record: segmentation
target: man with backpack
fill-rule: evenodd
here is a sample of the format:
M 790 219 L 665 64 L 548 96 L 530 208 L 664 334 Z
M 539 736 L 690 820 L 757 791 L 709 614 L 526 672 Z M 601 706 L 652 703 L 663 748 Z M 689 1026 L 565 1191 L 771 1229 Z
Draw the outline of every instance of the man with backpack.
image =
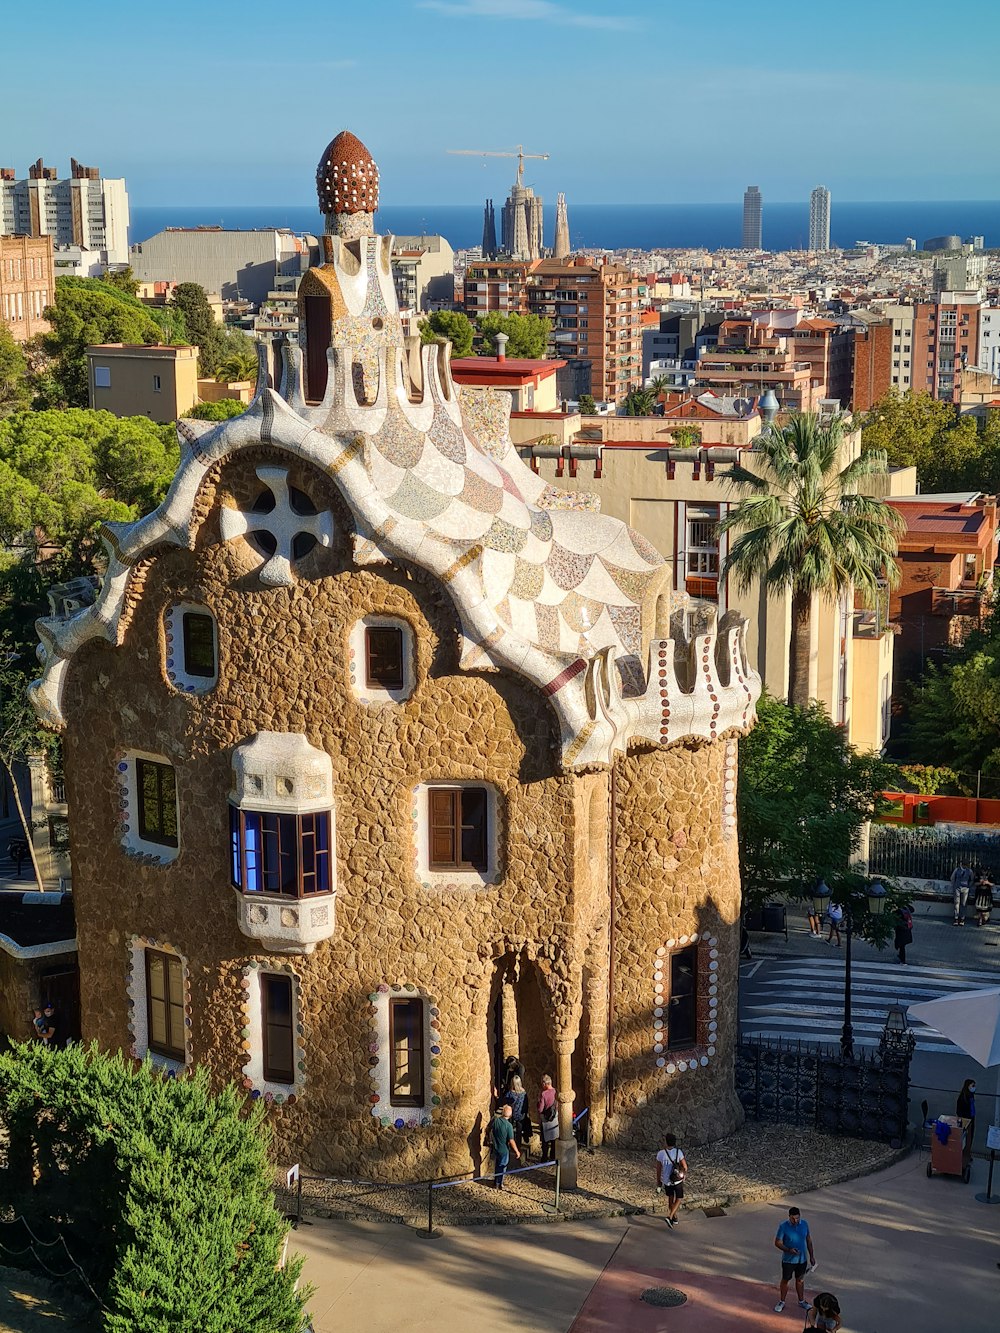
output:
M 656 1154 L 657 1178 L 656 1193 L 665 1192 L 668 1203 L 668 1213 L 665 1221 L 672 1230 L 676 1224 L 676 1216 L 684 1196 L 684 1187 L 683 1183 L 687 1173 L 687 1164 L 682 1150 L 677 1147 L 676 1138 L 672 1133 L 664 1136 L 664 1147 Z
M 898 962 L 906 965 L 906 948 L 912 941 L 913 916 L 909 905 L 903 905 L 898 910 L 896 914 L 894 940 L 894 946 L 897 950 Z

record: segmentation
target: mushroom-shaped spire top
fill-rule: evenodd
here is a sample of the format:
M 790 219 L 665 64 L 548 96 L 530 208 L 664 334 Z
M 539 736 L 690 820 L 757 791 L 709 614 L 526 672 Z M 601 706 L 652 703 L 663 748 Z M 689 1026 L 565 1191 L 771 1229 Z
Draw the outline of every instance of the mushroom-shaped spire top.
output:
M 356 136 L 345 130 L 335 136 L 322 155 L 317 170 L 317 186 L 320 212 L 327 215 L 334 214 L 374 213 L 379 207 L 379 171 L 369 152 Z

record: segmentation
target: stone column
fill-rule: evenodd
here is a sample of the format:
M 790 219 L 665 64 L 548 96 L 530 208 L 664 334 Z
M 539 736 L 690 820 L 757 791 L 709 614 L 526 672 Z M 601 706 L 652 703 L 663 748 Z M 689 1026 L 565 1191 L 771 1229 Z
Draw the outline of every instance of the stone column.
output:
M 557 1056 L 557 1084 L 559 1133 L 556 1145 L 556 1156 L 561 1165 L 561 1188 L 574 1190 L 577 1186 L 577 1144 L 573 1134 L 573 1107 L 575 1096 L 573 1089 L 572 1059 L 575 1043 L 572 1038 L 558 1038 L 555 1043 Z

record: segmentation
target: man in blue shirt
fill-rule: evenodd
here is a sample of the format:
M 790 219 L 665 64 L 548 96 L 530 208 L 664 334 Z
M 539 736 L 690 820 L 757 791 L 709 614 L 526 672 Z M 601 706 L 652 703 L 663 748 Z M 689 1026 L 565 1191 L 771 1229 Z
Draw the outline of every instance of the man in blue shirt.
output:
M 497 1189 L 502 1189 L 511 1151 L 520 1159 L 520 1152 L 516 1142 L 514 1128 L 511 1122 L 512 1107 L 507 1103 L 499 1106 L 491 1121 L 489 1129 L 490 1144 L 495 1162 L 494 1184 Z
M 808 1265 L 815 1265 L 813 1246 L 808 1224 L 802 1217 L 798 1208 L 789 1209 L 788 1219 L 778 1227 L 774 1244 L 782 1255 L 782 1273 L 779 1291 L 779 1300 L 773 1309 L 780 1313 L 784 1308 L 789 1283 L 793 1278 L 800 1308 L 807 1310 L 811 1307 L 804 1299 L 804 1278 Z

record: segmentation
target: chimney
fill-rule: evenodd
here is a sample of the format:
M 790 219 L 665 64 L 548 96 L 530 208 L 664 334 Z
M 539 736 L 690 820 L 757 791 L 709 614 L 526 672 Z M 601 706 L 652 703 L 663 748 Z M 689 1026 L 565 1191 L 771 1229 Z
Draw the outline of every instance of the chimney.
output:
M 497 358 L 498 362 L 504 362 L 506 359 L 506 346 L 509 340 L 508 335 L 498 332 L 495 336 Z

